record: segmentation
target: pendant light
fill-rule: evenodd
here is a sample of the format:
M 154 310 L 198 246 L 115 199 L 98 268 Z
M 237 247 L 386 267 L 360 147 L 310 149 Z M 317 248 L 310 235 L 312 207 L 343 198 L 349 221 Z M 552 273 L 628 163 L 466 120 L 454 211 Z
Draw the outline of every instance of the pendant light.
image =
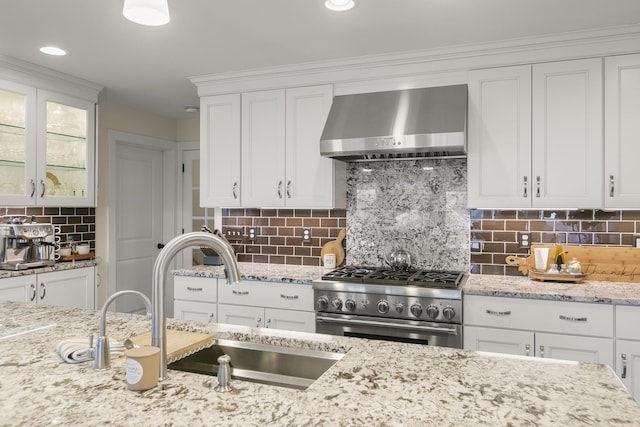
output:
M 355 5 L 354 1 L 352 0 L 326 0 L 325 5 L 325 7 L 331 10 L 336 11 L 346 11 L 352 9 Z
M 153 26 L 159 26 L 167 24 L 170 20 L 168 5 L 168 0 L 124 0 L 123 14 L 128 20 L 142 25 Z

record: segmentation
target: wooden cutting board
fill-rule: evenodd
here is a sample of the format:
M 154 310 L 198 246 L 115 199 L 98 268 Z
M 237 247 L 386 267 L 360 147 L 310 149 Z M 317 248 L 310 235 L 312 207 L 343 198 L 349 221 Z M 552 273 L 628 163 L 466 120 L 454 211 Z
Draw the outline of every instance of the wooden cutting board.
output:
M 167 360 L 169 363 L 179 359 L 201 348 L 209 346 L 214 340 L 214 336 L 210 334 L 182 331 L 167 329 Z M 147 346 L 151 345 L 151 331 L 137 336 L 131 337 L 131 341 L 140 346 Z
M 640 283 L 640 248 L 619 247 L 578 246 L 562 245 L 564 253 L 563 258 L 567 265 L 572 258 L 577 258 L 581 265 L 582 271 L 586 276 L 586 280 Z M 519 265 L 519 271 L 526 275 L 531 270 L 535 270 L 535 263 L 534 248 L 549 248 L 549 254 L 555 254 L 556 245 L 531 245 L 531 255 L 527 258 L 508 256 L 506 260 L 508 265 Z M 549 259 L 547 265 L 553 261 Z
M 336 240 L 331 241 L 327 243 L 322 247 L 320 256 L 322 261 L 325 254 L 335 254 L 336 258 L 336 266 L 340 266 L 344 262 L 345 256 L 345 252 L 343 246 L 343 241 L 346 236 L 346 232 L 345 229 L 341 229 L 338 235 Z

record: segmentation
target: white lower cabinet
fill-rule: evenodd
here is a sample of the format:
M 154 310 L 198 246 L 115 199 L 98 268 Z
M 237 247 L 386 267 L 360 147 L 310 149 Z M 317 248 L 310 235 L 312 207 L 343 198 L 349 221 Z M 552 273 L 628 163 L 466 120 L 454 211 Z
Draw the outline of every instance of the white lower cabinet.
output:
M 204 323 L 216 322 L 253 327 L 260 327 L 307 332 L 315 332 L 315 317 L 312 287 L 296 284 L 245 280 L 238 284 L 228 285 L 226 281 L 209 278 L 182 276 L 176 276 L 174 282 L 174 317 L 185 320 L 191 320 Z
M 37 275 L 31 275 L 0 279 L 0 301 L 15 301 L 19 302 L 36 301 L 36 287 Z
M 72 269 L 38 274 L 38 298 L 40 302 L 48 304 L 69 307 L 89 309 L 95 309 L 95 267 L 83 267 L 85 268 Z
M 233 285 L 222 284 L 218 287 L 219 297 L 218 311 L 220 322 L 253 327 L 261 327 L 306 332 L 315 332 L 315 317 L 312 286 L 272 282 L 244 281 L 239 284 Z
M 614 367 L 613 347 L 613 307 L 605 304 L 595 304 L 481 296 L 465 296 L 464 307 L 464 349 L 585 362 L 602 363 Z
M 636 306 L 625 306 L 617 305 L 616 308 L 616 372 L 629 392 L 637 402 L 640 402 L 640 328 L 637 327 L 640 323 L 640 307 Z
M 8 278 L 0 280 L 0 301 L 19 301 L 40 303 L 74 308 L 95 309 L 95 267 L 84 267 L 75 269 L 63 270 Z
M 178 319 L 194 321 L 205 323 L 217 322 L 217 278 L 211 278 L 184 276 L 174 276 L 174 317 Z

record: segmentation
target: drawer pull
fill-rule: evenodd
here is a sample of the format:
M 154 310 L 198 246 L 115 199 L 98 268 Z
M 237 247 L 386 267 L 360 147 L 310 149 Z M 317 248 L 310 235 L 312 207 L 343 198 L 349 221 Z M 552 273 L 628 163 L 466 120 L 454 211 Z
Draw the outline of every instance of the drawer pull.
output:
M 540 348 L 540 357 L 543 358 L 545 357 L 544 352 L 544 346 L 542 345 L 538 348 Z
M 236 295 L 249 295 L 249 291 L 240 291 L 232 290 L 232 293 Z
M 626 354 L 621 354 L 622 366 L 621 380 L 622 379 L 626 379 L 627 371 L 627 361 Z
M 525 346 L 526 354 L 524 355 L 529 356 L 530 354 L 530 344 L 526 344 Z
M 585 322 L 587 321 L 587 317 L 573 317 L 569 316 L 559 315 L 559 319 L 562 320 L 572 321 L 581 322 Z
M 203 288 L 199 287 L 201 288 L 193 288 L 188 286 L 187 289 L 187 290 L 196 292 L 203 291 Z
M 497 316 L 506 316 L 511 315 L 511 311 L 510 310 L 504 311 L 495 311 L 487 309 L 486 312 L 487 314 Z
M 295 300 L 299 299 L 299 296 L 297 295 L 288 296 L 288 295 L 281 294 L 280 297 L 284 299 L 291 300 Z

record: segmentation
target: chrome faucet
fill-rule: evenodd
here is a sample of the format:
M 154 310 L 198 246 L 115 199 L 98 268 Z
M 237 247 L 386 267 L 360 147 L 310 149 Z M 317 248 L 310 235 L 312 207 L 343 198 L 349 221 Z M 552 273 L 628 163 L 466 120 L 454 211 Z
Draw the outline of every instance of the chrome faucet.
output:
M 108 308 L 112 301 L 123 295 L 134 295 L 142 299 L 145 305 L 147 312 L 147 317 L 150 317 L 152 310 L 151 302 L 147 296 L 140 292 L 132 290 L 124 290 L 115 293 L 109 297 L 102 307 L 99 322 L 99 332 L 94 351 L 94 370 L 102 370 L 110 368 L 110 351 L 108 338 L 106 335 L 106 313 Z
M 167 363 L 166 318 L 164 312 L 165 277 L 172 259 L 183 249 L 192 246 L 205 246 L 214 250 L 220 255 L 224 262 L 228 283 L 232 284 L 240 282 L 240 275 L 234 251 L 230 244 L 223 238 L 217 235 L 204 232 L 191 232 L 176 237 L 167 243 L 160 252 L 154 264 L 153 273 L 152 299 L 153 303 L 152 320 L 152 336 L 151 345 L 160 348 L 159 380 L 163 381 L 166 376 Z

